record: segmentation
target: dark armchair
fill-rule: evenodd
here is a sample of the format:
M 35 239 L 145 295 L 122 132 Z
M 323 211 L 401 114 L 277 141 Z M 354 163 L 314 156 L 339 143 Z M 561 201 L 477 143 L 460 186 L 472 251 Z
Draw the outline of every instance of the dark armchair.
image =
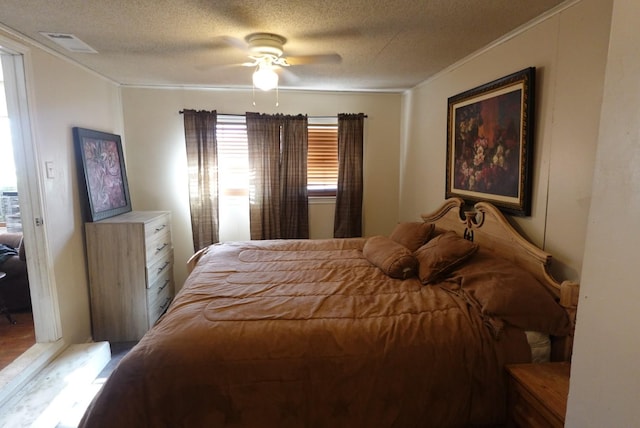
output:
M 7 276 L 0 280 L 0 295 L 4 301 L 6 308 L 10 311 L 31 310 L 31 302 L 25 252 L 22 233 L 0 233 L 0 244 L 3 244 L 16 250 L 17 254 L 10 256 L 0 264 L 0 271 L 5 272 Z

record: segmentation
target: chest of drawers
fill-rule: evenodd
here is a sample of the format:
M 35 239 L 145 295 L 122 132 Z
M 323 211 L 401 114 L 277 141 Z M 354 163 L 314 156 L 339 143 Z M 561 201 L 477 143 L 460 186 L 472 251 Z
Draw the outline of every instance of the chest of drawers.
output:
M 569 388 L 570 368 L 570 363 L 564 362 L 556 362 L 552 363 L 530 364 L 516 364 L 507 366 L 509 381 L 509 427 L 564 427 L 564 422 Z
M 139 340 L 166 310 L 173 297 L 173 249 L 171 237 L 170 213 L 162 211 L 134 211 L 85 225 L 90 289 L 92 329 L 94 341 L 106 340 L 114 342 Z

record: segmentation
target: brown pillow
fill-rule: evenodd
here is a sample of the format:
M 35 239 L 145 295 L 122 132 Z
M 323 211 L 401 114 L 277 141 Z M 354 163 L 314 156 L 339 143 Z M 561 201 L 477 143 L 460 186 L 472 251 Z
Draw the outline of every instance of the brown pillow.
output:
M 363 253 L 367 260 L 379 268 L 386 274 L 392 278 L 405 279 L 415 275 L 417 261 L 410 250 L 385 236 L 374 236 L 366 240 L 363 249 Z
M 559 336 L 569 334 L 571 327 L 571 323 L 565 310 L 556 301 L 552 295 L 533 275 L 509 261 L 496 255 L 488 249 L 482 249 L 474 257 L 472 262 L 460 266 L 452 272 L 452 284 L 457 284 L 480 305 L 483 314 L 492 318 L 497 318 L 524 330 L 531 330 Z
M 413 252 L 415 251 L 429 240 L 434 229 L 434 225 L 432 223 L 418 222 L 403 222 L 396 225 L 390 236 L 392 240 L 406 247 Z
M 454 268 L 466 260 L 477 251 L 478 247 L 477 245 L 459 236 L 453 231 L 448 231 L 437 236 L 419 248 L 414 254 L 419 263 L 418 275 L 422 283 L 426 285 L 440 280 Z

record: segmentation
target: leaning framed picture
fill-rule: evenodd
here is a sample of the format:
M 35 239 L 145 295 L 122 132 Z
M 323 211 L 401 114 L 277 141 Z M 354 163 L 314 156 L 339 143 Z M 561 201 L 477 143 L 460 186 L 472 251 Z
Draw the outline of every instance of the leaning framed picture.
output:
M 131 203 L 120 135 L 113 134 L 77 127 L 73 127 L 73 133 L 78 171 L 80 193 L 83 200 L 83 209 L 85 221 L 93 222 L 131 211 Z
M 460 197 L 470 204 L 480 201 L 491 202 L 506 213 L 521 216 L 529 216 L 531 211 L 531 192 L 534 113 L 535 67 L 530 67 L 448 98 L 447 136 L 446 197 Z

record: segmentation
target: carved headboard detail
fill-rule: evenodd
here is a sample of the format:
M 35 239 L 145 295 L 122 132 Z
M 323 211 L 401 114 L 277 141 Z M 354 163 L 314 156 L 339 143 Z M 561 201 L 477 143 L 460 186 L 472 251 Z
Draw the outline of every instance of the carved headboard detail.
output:
M 461 236 L 495 252 L 502 257 L 511 261 L 532 274 L 551 292 L 561 306 L 565 308 L 575 327 L 575 320 L 579 291 L 579 284 L 572 281 L 557 281 L 549 272 L 552 256 L 530 242 L 515 230 L 499 209 L 487 202 L 479 202 L 474 205 L 473 210 L 465 209 L 464 201 L 459 198 L 451 198 L 446 200 L 440 208 L 431 214 L 423 214 L 422 218 L 425 222 L 434 223 L 437 231 L 453 230 Z M 552 360 L 570 360 L 573 337 L 555 338 L 552 348 Z

